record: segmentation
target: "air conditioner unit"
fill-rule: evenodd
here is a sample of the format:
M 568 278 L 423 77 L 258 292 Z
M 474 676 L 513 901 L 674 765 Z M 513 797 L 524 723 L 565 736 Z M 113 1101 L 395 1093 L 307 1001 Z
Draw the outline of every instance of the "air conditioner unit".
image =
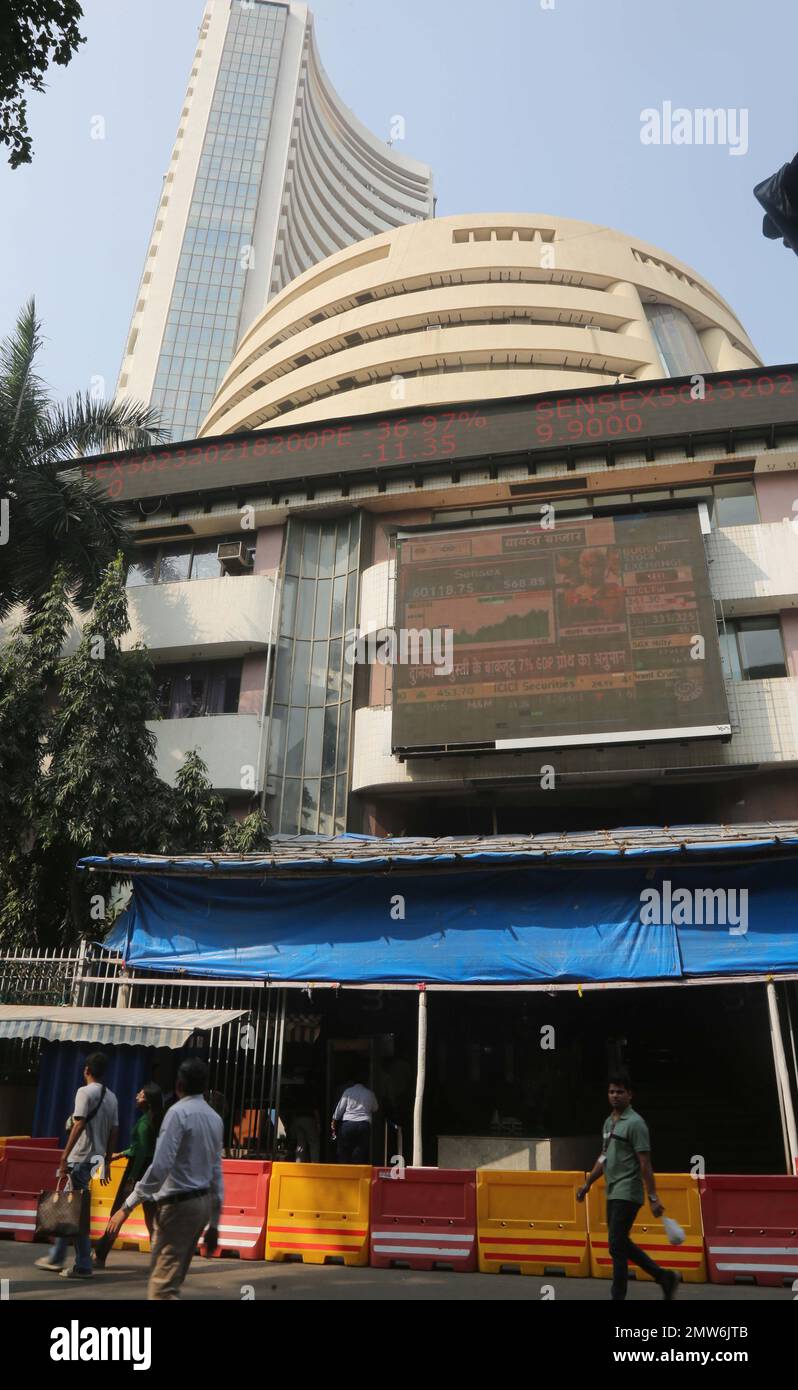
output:
M 239 575 L 252 570 L 253 566 L 253 558 L 246 542 L 238 541 L 220 543 L 217 548 L 217 557 L 224 573 L 231 575 Z

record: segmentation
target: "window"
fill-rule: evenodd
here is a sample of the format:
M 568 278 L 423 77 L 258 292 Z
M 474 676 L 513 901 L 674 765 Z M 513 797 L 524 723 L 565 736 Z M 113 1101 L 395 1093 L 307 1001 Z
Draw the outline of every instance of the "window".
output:
M 667 304 L 649 303 L 644 306 L 647 319 L 659 353 L 664 370 L 671 378 L 697 373 L 711 372 L 712 368 L 697 332 L 687 315 L 681 308 Z
M 554 497 L 553 504 L 558 512 L 579 513 L 579 519 L 590 519 L 594 507 L 608 508 L 614 505 L 641 504 L 665 500 L 684 501 L 687 507 L 697 504 L 699 498 L 707 502 L 712 529 L 759 523 L 759 512 L 753 483 L 744 481 L 724 484 L 709 484 L 668 489 L 658 488 L 631 493 L 600 494 L 592 496 Z M 540 516 L 544 498 L 541 494 L 540 501 L 485 508 L 463 509 L 443 509 L 432 513 L 432 522 L 456 521 L 489 517 L 500 519 L 513 516 Z M 559 484 L 559 479 L 551 478 L 551 486 L 553 493 Z
M 181 666 L 159 668 L 156 674 L 156 699 L 162 719 L 188 718 L 238 713 L 242 662 L 227 662 L 187 663 Z
M 223 577 L 224 572 L 217 558 L 217 547 L 226 542 L 240 543 L 242 537 L 240 532 L 237 536 L 203 538 L 183 543 L 168 543 L 142 553 L 142 557 L 130 565 L 126 582 L 127 588 Z M 250 557 L 254 557 L 256 540 L 250 536 L 244 540 Z
M 754 524 L 759 523 L 759 515 L 754 485 L 748 482 L 740 482 L 717 485 L 713 488 L 713 501 L 711 509 L 711 522 L 713 529 Z
M 779 615 L 766 616 L 736 619 L 726 623 L 725 628 L 718 628 L 723 669 L 725 677 L 736 680 L 758 680 L 784 677 L 788 674 L 783 645 Z

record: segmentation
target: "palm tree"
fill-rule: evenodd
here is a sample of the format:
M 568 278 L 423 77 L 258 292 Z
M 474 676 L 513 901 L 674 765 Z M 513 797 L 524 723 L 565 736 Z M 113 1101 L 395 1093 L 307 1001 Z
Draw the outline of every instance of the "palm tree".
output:
M 33 298 L 22 309 L 13 333 L 0 344 L 0 500 L 3 506 L 0 539 L 0 619 L 16 605 L 36 610 L 50 589 L 57 570 L 62 569 L 71 598 L 83 612 L 90 608 L 104 569 L 120 553 L 131 555 L 131 542 L 122 512 L 109 503 L 100 485 L 69 465 L 85 456 L 116 450 L 148 448 L 168 437 L 155 412 L 139 403 L 96 400 L 85 392 L 61 404 L 54 402 L 34 367 L 43 342 Z

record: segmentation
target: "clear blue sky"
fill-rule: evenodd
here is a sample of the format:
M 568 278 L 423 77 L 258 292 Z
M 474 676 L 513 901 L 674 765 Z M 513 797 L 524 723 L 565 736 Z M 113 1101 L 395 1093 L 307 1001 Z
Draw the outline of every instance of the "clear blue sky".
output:
M 733 305 L 767 363 L 797 359 L 798 257 L 761 236 L 761 216 L 750 189 L 798 150 L 798 11 L 784 0 L 554 0 L 553 10 L 530 0 L 315 0 L 321 59 L 341 96 L 367 125 L 387 136 L 392 115 L 402 114 L 408 126 L 403 151 L 431 163 L 435 171 L 440 215 L 470 211 L 537 211 L 614 226 L 664 248 L 709 278 Z M 88 386 L 95 375 L 114 386 L 163 175 L 167 169 L 203 7 L 202 0 L 85 0 L 86 43 L 68 69 L 51 69 L 48 91 L 29 100 L 35 149 L 33 165 L 12 172 L 0 155 L 0 333 L 7 333 L 24 298 L 35 293 L 48 338 L 44 372 L 59 396 Z M 739 157 L 718 146 L 653 146 L 640 143 L 640 111 L 667 101 L 682 107 L 747 108 L 750 150 Z M 106 140 L 91 140 L 91 118 L 105 117 Z

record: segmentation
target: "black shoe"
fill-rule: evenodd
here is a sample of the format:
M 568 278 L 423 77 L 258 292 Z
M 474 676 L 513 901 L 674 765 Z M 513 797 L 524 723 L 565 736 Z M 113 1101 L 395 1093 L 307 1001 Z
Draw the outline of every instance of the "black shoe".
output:
M 667 1271 L 664 1276 L 661 1282 L 663 1297 L 666 1301 L 672 1301 L 676 1296 L 682 1277 L 678 1271 Z
M 105 1254 L 99 1252 L 95 1249 L 93 1252 L 93 1261 L 95 1269 L 104 1269 L 106 1264 L 106 1258 Z

